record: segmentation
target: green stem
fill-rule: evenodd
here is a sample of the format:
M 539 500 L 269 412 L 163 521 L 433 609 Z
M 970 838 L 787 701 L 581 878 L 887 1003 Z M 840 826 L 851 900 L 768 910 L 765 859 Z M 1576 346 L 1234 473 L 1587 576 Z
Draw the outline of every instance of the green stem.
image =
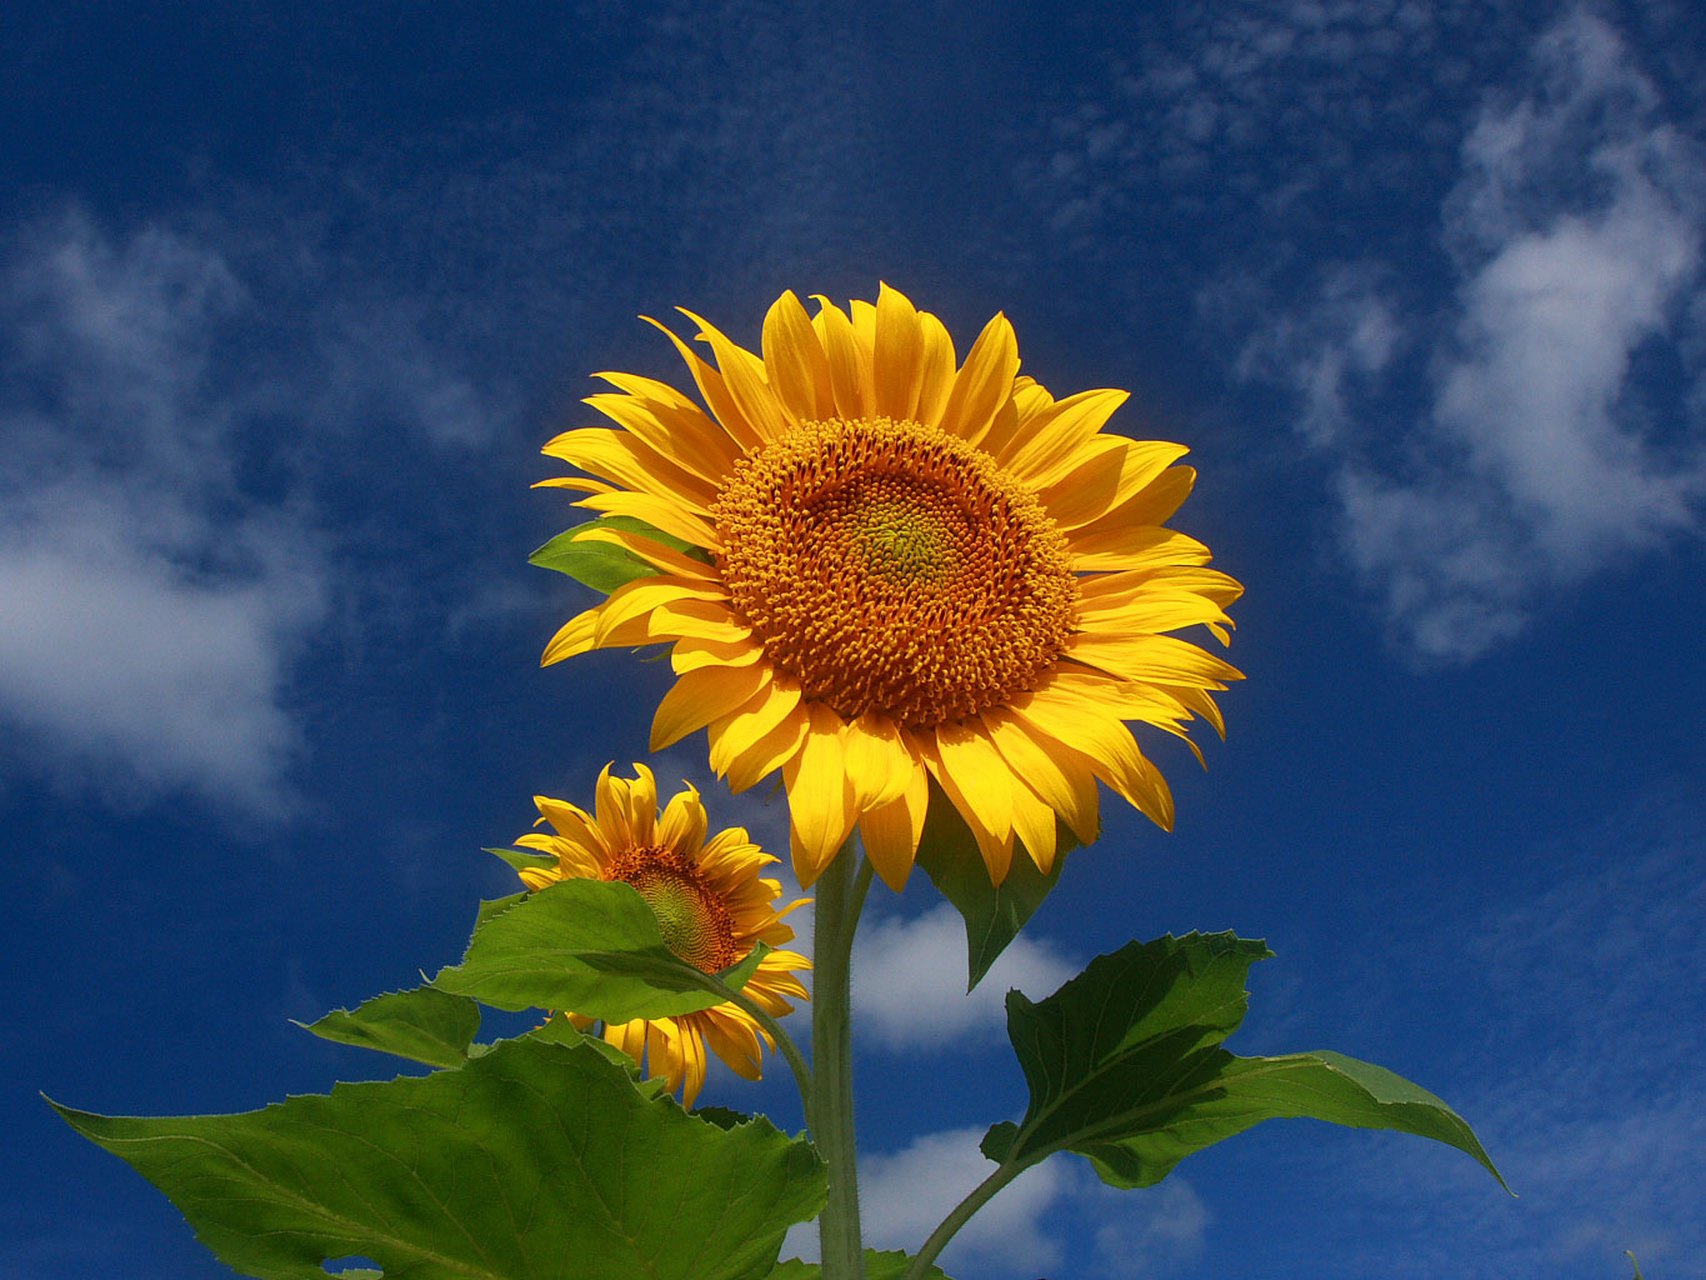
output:
M 941 1251 L 973 1215 L 1028 1166 L 1002 1164 L 959 1203 L 932 1233 L 903 1274 L 902 1280 L 923 1280 L 929 1268 Z
M 813 1026 L 813 1079 L 810 1121 L 813 1138 L 828 1167 L 828 1200 L 820 1218 L 821 1274 L 824 1280 L 864 1280 L 863 1257 L 859 1216 L 853 1107 L 850 990 L 852 942 L 872 871 L 868 861 L 856 872 L 850 836 L 817 882 L 814 927 Z

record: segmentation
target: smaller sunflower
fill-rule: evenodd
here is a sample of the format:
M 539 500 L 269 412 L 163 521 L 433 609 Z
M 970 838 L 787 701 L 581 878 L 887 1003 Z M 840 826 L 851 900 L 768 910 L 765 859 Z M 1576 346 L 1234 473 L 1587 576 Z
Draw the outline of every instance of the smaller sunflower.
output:
M 557 867 L 523 869 L 519 875 L 530 891 L 574 877 L 623 882 L 634 887 L 655 913 L 666 944 L 682 960 L 709 974 L 744 960 L 758 941 L 776 947 L 793 939 L 795 931 L 780 918 L 806 900 L 773 909 L 782 889 L 778 880 L 760 877 L 761 868 L 779 861 L 751 841 L 745 828 L 728 828 L 707 839 L 708 818 L 698 792 L 690 785 L 670 799 L 660 816 L 654 775 L 636 762 L 634 780 L 612 777 L 609 765 L 599 774 L 594 814 L 564 801 L 536 795 L 541 824 L 549 824 L 557 833 L 532 832 L 515 843 L 556 857 Z M 665 1077 L 670 1091 L 684 1090 L 684 1105 L 692 1106 L 705 1080 L 707 1047 L 742 1078 L 760 1079 L 763 1048 L 775 1049 L 773 1040 L 752 1016 L 731 1002 L 695 1013 L 603 1026 L 603 1038 L 629 1055 L 651 1077 Z M 765 956 L 741 993 L 774 1017 L 793 1011 L 789 1000 L 809 997 L 795 972 L 810 969 L 810 960 L 790 950 L 773 950 Z M 595 1020 L 566 1010 L 564 1014 L 582 1030 Z

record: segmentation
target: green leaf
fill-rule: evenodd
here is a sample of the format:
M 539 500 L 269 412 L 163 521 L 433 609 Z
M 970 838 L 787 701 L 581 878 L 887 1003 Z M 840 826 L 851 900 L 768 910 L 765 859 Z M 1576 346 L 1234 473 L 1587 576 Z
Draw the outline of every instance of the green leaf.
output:
M 526 890 L 497 899 L 480 901 L 476 917 L 476 929 L 491 919 L 506 912 L 527 898 L 528 894 Z
M 334 1010 L 312 1024 L 296 1024 L 324 1039 L 385 1052 L 431 1066 L 451 1068 L 462 1066 L 481 1023 L 476 1002 L 429 987 L 421 987 L 406 991 L 388 993 L 369 999 L 352 1011 Z
M 865 1280 L 897 1280 L 904 1275 L 912 1258 L 902 1251 L 865 1250 Z M 765 1280 L 817 1280 L 821 1275 L 820 1264 L 791 1259 L 778 1264 Z M 950 1280 L 947 1275 L 932 1265 L 924 1274 L 928 1280 Z
M 1073 835 L 1062 825 L 1057 830 L 1057 854 L 1051 872 L 1043 875 L 1017 840 L 1009 873 L 1000 887 L 993 886 L 973 835 L 952 803 L 932 779 L 925 822 L 916 859 L 938 889 L 964 918 L 968 945 L 968 991 L 973 989 L 1059 881 L 1066 854 L 1076 845 Z
M 440 990 L 471 997 L 496 1008 L 568 1010 L 610 1022 L 681 1015 L 725 1002 L 723 987 L 738 991 L 750 977 L 768 949 L 761 944 L 737 965 L 713 977 L 683 961 L 665 946 L 655 915 L 636 890 L 624 883 L 572 878 L 526 895 L 505 910 L 485 916 L 477 926 L 462 964 L 442 970 L 432 981 Z
M 666 1099 L 649 1099 L 592 1046 L 509 1040 L 461 1069 L 380 1083 L 339 1084 L 327 1095 L 294 1097 L 259 1111 L 230 1116 L 113 1118 L 52 1105 L 75 1130 L 128 1162 L 174 1201 L 207 1247 L 234 1270 L 266 1280 L 324 1280 L 323 1261 L 346 1257 L 371 1258 L 388 1276 L 485 1280 L 749 1280 L 769 1274 L 788 1226 L 817 1214 L 825 1199 L 825 1168 L 808 1142 L 783 1135 L 762 1118 L 727 1129 L 703 1122 Z
M 1248 1002 L 1243 986 L 1251 964 L 1270 955 L 1264 944 L 1224 933 L 1136 943 L 1093 961 L 1086 970 L 1044 1001 L 1032 1002 L 1015 990 L 1007 995 L 1009 1032 L 1030 1089 L 1030 1105 L 1022 1123 L 992 1126 L 981 1147 L 988 1158 L 1023 1168 L 1064 1149 L 1086 1156 L 1106 1183 L 1135 1188 L 1160 1182 L 1184 1157 L 1269 1118 L 1308 1117 L 1348 1126 L 1402 1131 L 1441 1141 L 1472 1156 L 1506 1185 L 1467 1124 L 1437 1097 L 1383 1068 L 1330 1052 L 1242 1059 L 1219 1046 L 1242 1021 Z
M 614 543 L 585 539 L 584 534 L 595 529 L 610 529 L 639 535 L 709 564 L 707 552 L 633 517 L 608 514 L 564 531 L 530 554 L 529 563 L 560 572 L 606 595 L 628 582 L 660 574 L 662 570 Z
M 558 865 L 558 860 L 552 855 L 517 849 L 492 847 L 481 850 L 499 858 L 516 871 L 531 869 L 555 869 Z

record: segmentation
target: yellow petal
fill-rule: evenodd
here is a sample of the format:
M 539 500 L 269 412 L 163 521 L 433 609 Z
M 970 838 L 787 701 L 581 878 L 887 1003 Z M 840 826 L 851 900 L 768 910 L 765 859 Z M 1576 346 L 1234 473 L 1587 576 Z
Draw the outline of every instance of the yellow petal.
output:
M 1156 583 L 1148 589 L 1118 600 L 1105 597 L 1092 606 L 1080 602 L 1079 625 L 1085 633 L 1105 632 L 1123 636 L 1139 633 L 1167 632 L 1195 625 L 1231 627 L 1232 621 L 1220 604 L 1203 594 L 1184 588 L 1169 588 L 1165 583 Z
M 643 846 L 655 844 L 655 830 L 658 806 L 655 777 L 650 769 L 642 763 L 634 762 L 635 777 L 626 786 L 625 802 L 627 809 L 629 829 L 636 844 Z
M 876 309 L 870 302 L 860 299 L 854 299 L 850 301 L 848 310 L 854 330 L 862 346 L 868 354 L 874 350 L 876 323 Z
M 1092 844 L 1098 835 L 1098 804 L 1094 777 L 1077 751 L 1046 751 L 1010 709 L 986 711 L 982 717 L 997 750 L 1017 777 L 1025 780 L 1066 823 L 1082 845 Z
M 759 357 L 736 344 L 709 322 L 685 308 L 677 309 L 700 326 L 699 338 L 711 346 L 726 387 L 745 419 L 755 427 L 763 439 L 770 440 L 782 435 L 789 426 L 788 416 L 765 378 L 765 366 Z
M 722 374 L 700 358 L 682 339 L 666 326 L 651 317 L 641 317 L 667 336 L 688 368 L 712 414 L 728 435 L 746 452 L 761 447 L 765 438 L 754 424 L 746 418 L 728 387 Z
M 541 452 L 634 491 L 644 492 L 675 501 L 695 513 L 706 516 L 717 492 L 715 484 L 678 465 L 672 458 L 662 455 L 631 433 L 603 428 L 587 427 L 563 433 L 547 444 Z
M 952 339 L 943 323 L 931 313 L 921 312 L 918 317 L 922 346 L 918 400 L 915 415 L 917 422 L 928 425 L 940 425 L 954 386 L 956 370 L 956 354 Z
M 602 481 L 581 477 L 551 477 L 533 483 L 529 488 L 558 488 L 587 493 L 608 493 L 614 491 L 614 486 Z
M 821 308 L 813 323 L 827 354 L 837 415 L 844 418 L 855 419 L 870 416 L 874 411 L 871 401 L 871 352 L 861 344 L 851 322 L 844 313 L 825 297 L 814 295 Z
M 600 609 L 596 624 L 599 644 L 603 644 L 611 633 L 623 623 L 636 619 L 660 606 L 688 599 L 705 602 L 726 601 L 726 591 L 721 585 L 666 575 L 657 575 L 631 581 L 620 586 L 610 594 Z
M 797 756 L 808 737 L 810 717 L 804 707 L 796 705 L 786 713 L 777 725 L 746 749 L 731 757 L 725 777 L 732 791 L 739 794 Z
M 906 296 L 884 284 L 880 285 L 875 317 L 873 352 L 873 376 L 876 414 L 899 421 L 913 419 L 922 383 L 924 344 L 916 310 Z
M 828 359 L 803 305 L 793 291 L 786 291 L 768 311 L 762 329 L 762 348 L 773 391 L 793 418 L 800 421 L 815 421 L 835 416 L 835 406 Z
M 671 653 L 671 666 L 678 675 L 707 666 L 737 667 L 751 665 L 763 656 L 762 647 L 748 638 L 725 641 L 692 637 L 680 639 L 673 647 Z
M 1073 529 L 1101 517 L 1136 495 L 1188 450 L 1184 446 L 1156 441 L 1131 441 L 1100 434 L 1092 439 L 1093 453 L 1086 448 L 1089 459 L 1039 484 L 1038 495 L 1058 525 Z
M 595 788 L 595 817 L 606 846 L 614 852 L 619 852 L 632 846 L 632 835 L 628 821 L 627 788 L 626 781 L 613 774 L 611 765 L 607 764 L 600 773 Z
M 1191 492 L 1196 478 L 1195 468 L 1183 465 L 1177 465 L 1167 469 L 1154 481 L 1127 501 L 1082 529 L 1084 533 L 1098 533 L 1111 528 L 1138 525 L 1162 525 L 1173 516 Z
M 1044 484 L 1053 478 L 1055 469 L 1073 459 L 1100 430 L 1114 412 L 1129 399 L 1129 392 L 1111 389 L 1097 389 L 1082 392 L 1058 402 L 1039 419 L 1030 438 L 1003 459 L 1003 465 L 1014 475 L 1034 485 Z
M 720 584 L 721 580 L 714 566 L 688 556 L 660 542 L 641 533 L 604 527 L 594 527 L 575 534 L 575 541 L 602 542 L 620 547 L 668 575 Z
M 1032 791 L 1022 779 L 1015 779 L 1011 792 L 1014 833 L 1037 868 L 1046 875 L 1052 869 L 1057 849 L 1057 819 L 1055 811 Z
M 556 632 L 545 648 L 541 658 L 541 666 L 547 666 L 563 660 L 592 650 L 597 647 L 597 620 L 602 608 L 602 603 L 572 617 Z
M 726 600 L 679 599 L 657 606 L 646 619 L 647 639 L 659 640 L 699 639 L 729 643 L 748 639 L 752 631 L 732 612 Z
M 574 505 L 604 513 L 632 516 L 691 545 L 714 551 L 721 549 L 721 541 L 710 522 L 689 510 L 681 502 L 645 493 L 617 491 L 590 495 Z
M 761 1078 L 761 1044 L 758 1030 L 745 1013 L 730 1004 L 703 1011 L 705 1045 L 735 1073 L 743 1078 L 756 1081 Z
M 604 1039 L 629 1057 L 639 1067 L 642 1063 L 646 1048 L 648 1023 L 641 1018 L 626 1023 L 606 1025 Z
M 1210 559 L 1208 547 L 1176 531 L 1151 525 L 1111 525 L 1103 528 L 1099 521 L 1095 526 L 1069 533 L 1068 540 L 1073 571 L 1081 573 L 1133 571 L 1179 565 L 1201 565 Z
M 559 843 L 566 846 L 580 846 L 589 850 L 603 848 L 593 817 L 582 809 L 568 802 L 544 796 L 534 796 L 534 802 L 541 815 L 540 821 L 549 823 L 556 830 Z
M 832 860 L 850 832 L 855 816 L 851 803 L 851 789 L 846 776 L 841 741 L 842 720 L 823 703 L 805 703 L 810 727 L 800 751 L 783 767 L 790 808 L 790 820 L 795 871 L 801 887 L 809 887 Z
M 661 844 L 685 856 L 692 857 L 698 854 L 704 842 L 708 826 L 708 815 L 697 790 L 687 783 L 684 790 L 671 797 L 657 825 L 657 834 Z
M 946 722 L 935 727 L 934 738 L 941 763 L 958 791 L 971 805 L 986 828 L 996 834 L 1012 830 L 1011 794 L 1012 775 L 985 733 L 976 728 L 954 722 Z
M 992 423 L 999 408 L 1009 399 L 1019 364 L 1016 336 L 1005 314 L 997 313 L 980 333 L 957 376 L 942 415 L 943 430 L 975 444 L 980 442 Z
M 1107 634 L 1084 632 L 1073 635 L 1068 641 L 1067 654 L 1074 660 L 1132 681 L 1146 681 L 1201 688 L 1225 689 L 1226 683 L 1242 678 L 1242 673 L 1221 659 L 1185 641 L 1162 635 Z
M 751 750 L 787 719 L 799 704 L 801 691 L 796 680 L 774 674 L 772 680 L 760 689 L 747 704 L 712 723 L 709 734 L 711 767 L 720 776 L 726 775 L 737 759 Z
M 1128 728 L 1108 711 L 1053 690 L 1044 690 L 1014 703 L 1014 711 L 1032 732 L 1058 741 L 1081 752 L 1098 778 L 1164 829 L 1171 829 L 1174 814 L 1170 792 L 1158 771 L 1142 754 Z
M 888 887 L 897 892 L 903 889 L 913 867 L 924 824 L 928 799 L 928 774 L 923 765 L 914 763 L 905 786 L 893 800 L 866 810 L 860 816 L 858 825 L 862 846 L 874 869 Z
M 742 454 L 726 432 L 689 401 L 684 408 L 634 396 L 602 393 L 585 398 L 583 402 L 599 411 L 651 447 L 712 484 L 720 483 Z M 615 380 L 615 374 L 600 374 L 606 380 Z
M 693 671 L 681 676 L 659 703 L 652 725 L 650 751 L 659 751 L 743 705 L 769 681 L 770 669 L 766 663 L 751 666 L 730 668 L 710 667 Z
M 682 1107 L 690 1109 L 701 1091 L 706 1077 L 707 1063 L 703 1038 L 695 1031 L 681 1026 L 687 1019 L 670 1019 L 672 1033 L 669 1046 L 671 1069 L 669 1073 L 669 1089 L 682 1088 Z
M 984 807 L 978 802 L 988 800 L 989 787 L 978 785 L 974 767 L 957 774 L 945 765 L 940 747 L 942 726 L 938 726 L 936 733 L 921 739 L 922 755 L 929 770 L 960 814 L 974 838 L 991 877 L 992 884 L 998 886 L 1003 882 L 1010 867 L 1013 838 L 1010 814 L 1010 800 L 1005 803 L 1007 817 L 1003 827 L 994 827 L 986 820 Z M 977 800 L 963 789 L 962 780 L 977 787 Z M 961 758 L 969 767 L 972 762 L 968 755 Z
M 915 772 L 915 762 L 902 742 L 898 726 L 887 716 L 879 712 L 868 712 L 848 724 L 843 734 L 846 769 L 854 790 L 855 803 L 859 809 L 887 804 L 900 795 L 909 784 Z

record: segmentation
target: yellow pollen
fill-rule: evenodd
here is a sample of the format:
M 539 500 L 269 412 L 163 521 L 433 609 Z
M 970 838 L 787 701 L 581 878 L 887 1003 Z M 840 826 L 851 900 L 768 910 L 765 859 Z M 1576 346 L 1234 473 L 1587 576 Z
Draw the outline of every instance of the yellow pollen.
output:
M 1029 690 L 1058 657 L 1073 629 L 1077 590 L 1065 538 L 1030 491 L 1003 472 L 987 454 L 933 426 L 878 418 L 803 423 L 740 462 L 712 506 L 723 549 L 718 565 L 735 603 L 776 667 L 798 679 L 806 696 L 826 703 L 847 719 L 875 709 L 916 727 L 969 717 Z
M 606 879 L 631 884 L 652 909 L 667 947 L 679 958 L 704 972 L 715 973 L 735 963 L 741 955 L 735 944 L 733 919 L 724 903 L 705 883 L 697 867 L 681 854 L 665 848 L 645 847 L 625 851 L 612 860 Z

